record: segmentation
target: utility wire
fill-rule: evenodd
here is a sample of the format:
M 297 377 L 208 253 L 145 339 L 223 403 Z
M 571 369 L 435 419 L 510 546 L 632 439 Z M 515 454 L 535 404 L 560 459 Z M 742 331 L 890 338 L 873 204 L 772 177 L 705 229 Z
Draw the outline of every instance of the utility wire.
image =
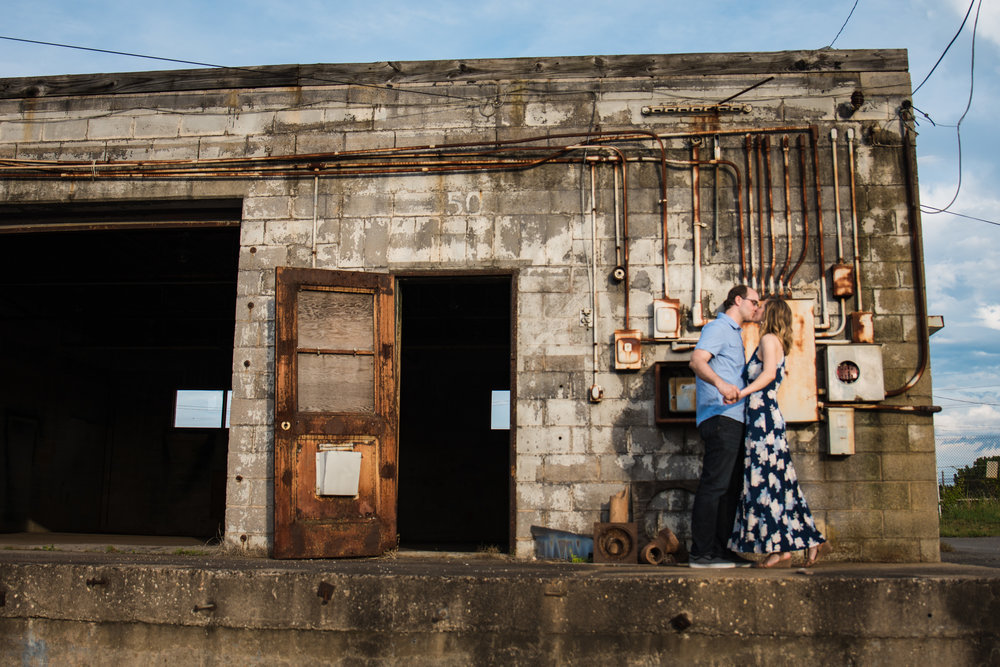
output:
M 910 95 L 915 95 L 919 90 L 927 81 L 941 62 L 953 44 L 961 33 L 974 5 L 976 4 L 976 0 L 972 0 L 959 28 L 934 65 L 922 81 L 913 91 Z
M 927 205 L 921 205 L 921 210 L 925 213 L 929 214 L 946 213 L 962 218 L 973 220 L 997 226 L 1000 226 L 1000 222 L 990 220 L 959 213 L 952 211 L 938 208 Z
M 973 26 L 971 42 L 970 89 L 967 105 L 955 127 L 957 139 L 958 159 L 958 180 L 955 193 L 950 202 L 945 207 L 925 207 L 928 214 L 947 212 L 957 199 L 961 190 L 962 182 L 962 156 L 961 125 L 970 110 L 974 92 L 975 64 L 975 41 L 982 0 L 973 0 L 962 24 L 964 25 L 973 4 L 977 7 Z M 953 39 L 952 43 L 961 31 L 961 27 Z M 927 78 L 920 85 L 926 82 Z M 951 42 L 947 47 L 950 48 Z
M 824 47 L 828 49 L 832 48 L 834 44 L 840 36 L 846 27 L 852 16 L 854 12 L 857 7 L 859 0 L 855 0 L 854 4 L 847 18 L 844 22 L 837 34 L 828 46 Z
M 974 405 L 985 406 L 995 406 L 1000 407 L 1000 403 L 980 402 L 976 401 L 972 401 L 945 396 L 938 394 L 932 394 L 935 398 L 954 401 L 961 403 Z
M 4 40 L 25 43 L 116 55 L 197 66 L 211 68 L 245 72 L 260 75 L 266 74 L 261 71 L 246 67 L 235 67 L 202 62 L 156 56 L 58 43 L 0 35 L 0 40 Z M 369 84 L 352 81 L 332 79 L 305 75 L 304 79 L 311 81 L 355 86 L 440 97 L 458 99 L 479 104 L 482 100 L 443 93 L 409 89 L 398 89 L 390 85 Z

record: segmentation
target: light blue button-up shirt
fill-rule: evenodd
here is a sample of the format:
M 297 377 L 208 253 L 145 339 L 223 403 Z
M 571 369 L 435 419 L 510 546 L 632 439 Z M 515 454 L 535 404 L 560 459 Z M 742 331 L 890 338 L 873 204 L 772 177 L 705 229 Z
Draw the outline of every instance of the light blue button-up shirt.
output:
M 721 311 L 717 318 L 704 326 L 696 348 L 709 352 L 712 356 L 708 365 L 720 378 L 742 389 L 745 385 L 742 375 L 746 361 L 740 326 L 729 316 Z M 722 396 L 716 387 L 700 378 L 696 378 L 696 423 L 699 424 L 711 417 L 722 415 L 740 422 L 744 422 L 744 399 L 730 405 L 726 405 Z

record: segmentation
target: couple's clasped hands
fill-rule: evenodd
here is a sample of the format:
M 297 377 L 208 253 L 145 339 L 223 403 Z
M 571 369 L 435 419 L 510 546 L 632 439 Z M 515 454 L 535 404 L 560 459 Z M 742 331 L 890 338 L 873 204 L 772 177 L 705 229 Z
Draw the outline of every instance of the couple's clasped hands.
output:
M 737 386 L 727 383 L 722 383 L 722 386 L 718 387 L 719 390 L 722 395 L 726 405 L 731 405 L 741 400 L 741 390 Z

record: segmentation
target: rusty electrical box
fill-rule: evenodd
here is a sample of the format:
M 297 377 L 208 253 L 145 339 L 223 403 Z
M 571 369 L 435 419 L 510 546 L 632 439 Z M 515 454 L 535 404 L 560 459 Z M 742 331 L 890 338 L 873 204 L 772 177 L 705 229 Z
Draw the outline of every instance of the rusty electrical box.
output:
M 695 399 L 695 377 L 687 361 L 673 361 L 671 362 L 657 362 L 653 364 L 654 382 L 654 401 L 655 423 L 660 424 L 683 423 L 694 423 L 696 406 Z
M 642 352 L 641 349 L 641 332 L 633 329 L 626 330 L 618 330 L 614 332 L 615 350 L 615 370 L 636 370 L 641 369 Z

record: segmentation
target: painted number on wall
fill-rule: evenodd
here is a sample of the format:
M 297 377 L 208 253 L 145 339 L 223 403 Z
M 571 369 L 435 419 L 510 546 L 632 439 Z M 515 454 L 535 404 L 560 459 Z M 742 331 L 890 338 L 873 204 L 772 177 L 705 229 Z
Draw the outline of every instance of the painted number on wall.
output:
M 460 192 L 449 192 L 447 200 L 447 213 L 450 215 L 472 215 L 477 214 L 481 211 L 482 201 L 482 195 L 478 192 L 472 192 L 467 194 Z

